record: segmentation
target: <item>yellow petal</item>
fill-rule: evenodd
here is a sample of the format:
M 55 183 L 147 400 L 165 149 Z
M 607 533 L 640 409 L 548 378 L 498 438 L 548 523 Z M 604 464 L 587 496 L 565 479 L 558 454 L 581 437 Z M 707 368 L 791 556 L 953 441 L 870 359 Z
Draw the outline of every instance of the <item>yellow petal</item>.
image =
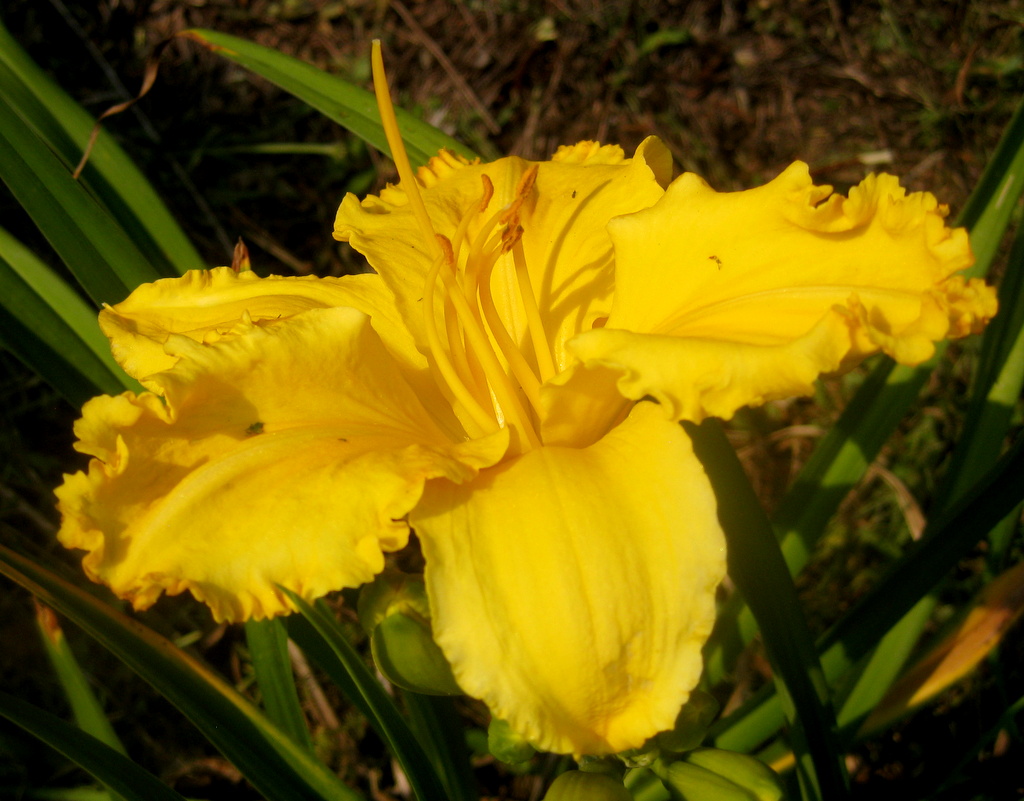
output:
M 402 518 L 418 502 L 425 479 L 441 476 L 456 482 L 470 479 L 479 467 L 492 464 L 504 454 L 504 437 L 454 445 L 416 397 L 363 314 L 345 307 L 310 311 L 268 328 L 253 324 L 229 337 L 205 346 L 183 336 L 171 337 L 170 350 L 181 361 L 157 379 L 166 390 L 166 402 L 151 394 L 96 398 L 87 404 L 77 428 L 78 449 L 93 456 L 88 472 L 68 476 L 57 494 L 64 519 L 59 539 L 67 546 L 89 550 L 83 562 L 87 573 L 142 609 L 152 604 L 163 591 L 173 594 L 188 590 L 211 607 L 218 620 L 278 615 L 291 609 L 275 585 L 282 585 L 310 599 L 339 588 L 364 583 L 383 567 L 383 553 L 404 547 L 409 529 Z
M 487 470 L 463 485 L 431 481 L 410 520 L 423 543 L 434 631 L 462 689 L 486 702 L 494 716 L 506 720 L 515 732 L 544 749 L 575 754 L 607 753 L 640 746 L 647 737 L 670 727 L 702 670 L 701 648 L 713 625 L 715 589 L 725 572 L 724 544 L 711 488 L 684 432 L 650 403 L 640 403 L 620 426 L 589 448 L 544 447 Z
M 957 273 L 973 263 L 965 230 L 945 228 L 945 211 L 929 193 L 906 194 L 892 175 L 870 176 L 844 198 L 812 184 L 805 164 L 796 163 L 766 186 L 744 192 L 718 193 L 692 173 L 679 177 L 651 209 L 611 221 L 609 227 L 616 249 L 616 295 L 606 328 L 582 335 L 571 347 L 583 360 L 627 371 L 634 398 L 640 387 L 695 421 L 705 414 L 730 414 L 738 405 L 808 391 L 810 372 L 845 368 L 879 349 L 910 365 L 930 357 L 935 341 L 980 330 L 996 310 L 994 291 L 976 279 L 966 283 Z M 645 355 L 638 342 L 629 344 L 611 329 L 679 338 L 678 349 L 661 342 Z M 654 349 L 667 359 L 696 359 L 699 364 L 675 365 L 661 362 Z M 699 391 L 666 380 L 698 381 Z M 798 363 L 787 369 L 782 356 L 792 352 Z M 716 365 L 718 359 L 733 359 L 734 365 Z
M 660 197 L 671 173 L 671 159 L 666 148 L 652 137 L 640 145 L 633 159 L 625 159 L 621 148 L 588 142 L 560 149 L 550 162 L 540 162 L 534 190 L 521 210 L 522 242 L 545 333 L 559 368 L 565 365 L 564 341 L 608 313 L 613 280 L 611 242 L 605 228 L 612 217 L 648 207 Z M 399 186 L 362 200 L 348 194 L 338 210 L 334 236 L 361 251 L 395 294 L 400 311 L 422 348 L 427 348 L 422 319 L 423 283 L 432 261 L 403 189 Z M 419 171 L 420 190 L 435 232 L 453 238 L 463 216 L 482 200 L 484 174 L 492 181 L 495 193 L 481 219 L 469 227 L 467 239 L 471 241 L 487 217 L 514 201 L 519 180 L 535 164 L 513 156 L 487 164 L 471 163 L 445 151 Z M 500 257 L 492 279 L 495 306 L 517 344 L 525 338 L 527 327 L 510 254 Z
M 170 368 L 178 359 L 164 351 L 170 335 L 183 335 L 200 342 L 211 342 L 230 334 L 240 323 L 276 324 L 310 309 L 350 306 L 374 317 L 374 327 L 384 339 L 393 353 L 414 368 L 426 367 L 398 320 L 390 294 L 377 276 L 365 275 L 331 278 L 270 276 L 262 279 L 251 271 L 236 272 L 227 266 L 207 271 L 192 271 L 179 278 L 163 279 L 138 287 L 127 299 L 100 312 L 100 326 L 111 341 L 113 356 L 129 375 L 144 381 L 153 374 Z
M 587 367 L 578 362 L 541 386 L 541 431 L 543 442 L 549 445 L 563 445 L 580 448 L 593 444 L 624 419 L 632 405 L 620 391 L 619 383 L 622 379 L 622 371 L 597 365 Z
M 618 378 L 618 389 L 624 397 L 636 399 L 652 396 L 670 419 L 700 422 L 708 415 L 729 419 L 741 406 L 761 404 L 771 400 L 813 393 L 813 383 L 820 374 L 836 371 L 850 347 L 850 327 L 847 317 L 831 310 L 808 333 L 789 343 L 776 345 L 753 345 L 725 341 L 636 333 L 613 329 L 598 329 L 574 339 L 569 345 L 590 369 L 603 367 Z

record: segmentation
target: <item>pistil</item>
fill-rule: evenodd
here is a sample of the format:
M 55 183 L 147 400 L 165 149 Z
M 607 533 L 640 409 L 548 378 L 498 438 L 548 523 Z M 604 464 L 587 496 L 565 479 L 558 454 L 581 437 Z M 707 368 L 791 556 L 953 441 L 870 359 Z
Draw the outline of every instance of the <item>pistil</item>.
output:
M 459 256 L 471 222 L 486 209 L 494 190 L 489 178 L 485 175 L 483 197 L 479 206 L 472 207 L 459 222 L 453 242 L 435 232 L 399 131 L 386 80 L 379 41 L 373 41 L 371 58 L 375 91 L 385 134 L 405 193 L 433 262 L 424 282 L 423 306 L 424 322 L 432 372 L 449 401 L 464 409 L 469 436 L 481 436 L 506 424 L 520 434 L 516 449 L 529 450 L 542 444 L 533 419 L 539 408 L 539 380 L 511 338 L 495 309 L 490 291 L 490 273 L 495 261 L 517 243 L 522 231 L 515 218 L 515 230 L 508 224 L 531 189 L 536 167 L 523 178 L 511 207 L 492 216 L 474 239 L 466 258 L 464 282 L 459 282 Z M 538 353 L 545 348 L 540 317 L 527 279 L 518 278 L 521 291 L 529 294 L 533 309 L 531 321 L 530 301 L 525 302 L 530 336 Z M 435 302 L 438 277 L 443 285 L 444 304 L 441 313 L 448 347 L 441 339 Z M 481 309 L 489 331 L 508 362 L 516 381 L 512 380 L 500 362 L 481 319 Z M 487 234 L 500 222 L 506 223 L 501 239 L 508 247 L 490 243 Z M 524 408 L 518 393 L 522 389 L 533 409 Z M 491 412 L 482 404 L 484 391 L 491 395 Z M 553 372 L 546 363 L 538 357 L 542 371 Z

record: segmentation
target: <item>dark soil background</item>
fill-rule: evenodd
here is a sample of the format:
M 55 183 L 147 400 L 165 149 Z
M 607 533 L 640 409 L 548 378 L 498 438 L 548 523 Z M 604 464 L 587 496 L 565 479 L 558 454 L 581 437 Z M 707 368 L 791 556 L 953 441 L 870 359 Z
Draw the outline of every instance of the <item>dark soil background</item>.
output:
M 740 0 L 527 1 L 359 0 L 3 0 L 0 19 L 71 95 L 94 114 L 135 94 L 154 47 L 180 31 L 199 26 L 251 39 L 367 86 L 369 41 L 380 37 L 397 101 L 489 158 L 508 153 L 545 159 L 560 145 L 586 138 L 619 143 L 629 152 L 650 133 L 663 138 L 681 168 L 698 172 L 723 191 L 764 183 L 797 158 L 808 162 L 817 181 L 844 191 L 874 169 L 899 173 L 908 189 L 932 191 L 956 212 L 961 209 L 1024 89 L 1024 2 Z M 230 263 L 232 245 L 241 235 L 259 272 L 338 274 L 359 266 L 329 235 L 343 193 L 372 191 L 392 176 L 390 163 L 288 95 L 190 42 L 177 39 L 164 51 L 156 87 L 130 111 L 105 122 L 153 181 L 211 265 Z M 862 746 L 848 759 L 858 799 L 919 798 L 945 787 L 942 798 L 1016 798 L 1024 794 L 1021 739 L 1015 731 L 984 737 L 1010 698 L 1021 696 L 1022 637 L 1011 634 L 1000 660 L 894 731 Z M 75 559 L 53 543 L 52 487 L 78 462 L 70 450 L 73 411 L 0 350 L 0 538 L 77 578 Z M 134 757 L 188 795 L 213 799 L 257 798 L 172 708 L 87 639 L 68 632 Z M 858 514 L 846 514 L 804 589 L 813 622 L 824 626 L 865 587 L 906 536 L 907 518 L 858 489 Z M 817 401 L 778 406 L 740 421 L 735 438 L 769 506 L 848 396 L 849 383 L 832 383 Z M 927 508 L 931 472 L 946 455 L 971 364 L 968 352 L 942 376 L 878 467 L 909 494 L 912 509 Z M 401 796 L 382 747 L 338 698 L 309 704 L 327 761 L 377 800 Z M 0 685 L 57 712 L 65 710 L 38 644 L 28 597 L 6 584 L 0 590 Z M 144 615 L 146 623 L 196 649 L 244 687 L 251 680 L 239 631 L 213 626 L 206 611 L 179 597 Z M 14 730 L 0 726 L 0 790 L 74 784 L 83 778 Z M 526 775 L 514 775 L 479 757 L 481 781 L 494 798 L 535 799 L 557 762 L 539 759 Z M 45 255 L 47 247 L 8 195 L 0 191 L 1 223 Z M 977 588 L 979 570 L 966 565 L 951 591 L 962 602 Z M 480 708 L 465 706 L 469 720 L 486 723 Z

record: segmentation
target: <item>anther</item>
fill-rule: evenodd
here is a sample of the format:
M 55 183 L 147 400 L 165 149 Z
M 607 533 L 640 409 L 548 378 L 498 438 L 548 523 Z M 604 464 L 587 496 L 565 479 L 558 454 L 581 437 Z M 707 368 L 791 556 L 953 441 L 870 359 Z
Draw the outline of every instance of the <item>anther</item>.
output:
M 435 234 L 435 238 L 440 246 L 445 263 L 453 267 L 455 266 L 455 259 L 453 247 L 451 242 L 445 235 L 439 234 Z
M 538 165 L 534 164 L 522 175 L 517 185 L 516 192 L 517 197 L 524 199 L 533 191 L 538 173 Z
M 483 194 L 480 205 L 479 212 L 481 213 L 485 212 L 494 194 L 494 187 L 492 182 L 488 175 L 482 173 L 481 178 L 483 185 Z

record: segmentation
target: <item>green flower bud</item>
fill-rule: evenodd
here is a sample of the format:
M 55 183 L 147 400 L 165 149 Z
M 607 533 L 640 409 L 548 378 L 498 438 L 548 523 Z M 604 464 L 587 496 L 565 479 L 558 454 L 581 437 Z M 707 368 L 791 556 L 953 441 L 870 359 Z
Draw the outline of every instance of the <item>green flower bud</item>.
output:
M 781 801 L 785 796 L 784 786 L 780 777 L 767 765 L 755 757 L 731 751 L 711 748 L 701 748 L 688 753 L 685 758 L 686 762 L 712 771 L 749 790 L 758 801 Z
M 402 613 L 386 616 L 376 627 L 371 636 L 371 649 L 374 660 L 381 673 L 391 682 L 401 688 L 428 695 L 459 695 L 461 691 L 456 683 L 448 663 L 440 649 L 433 640 L 429 623 L 424 623 L 421 618 L 414 618 Z
M 488 741 L 488 749 L 493 756 L 500 761 L 509 764 L 515 764 L 525 762 L 531 758 L 536 752 L 532 745 L 518 734 L 514 732 L 506 721 L 496 718 L 492 718 L 488 727 L 487 737 Z
M 372 655 L 380 672 L 397 687 L 429 695 L 455 695 L 462 694 L 452 675 L 450 666 L 432 637 L 428 602 L 422 577 L 387 570 L 361 591 L 358 606 L 360 622 L 370 637 Z
M 578 767 L 580 771 L 590 773 L 600 773 L 621 780 L 626 770 L 625 766 L 621 759 L 613 756 L 601 756 L 585 755 L 577 758 Z
M 673 801 L 757 801 L 757 797 L 748 789 L 733 782 L 721 775 L 698 765 L 680 761 L 667 765 L 659 761 L 654 768 Z
M 603 774 L 571 770 L 559 775 L 551 785 L 543 801 L 632 801 L 632 796 L 620 781 Z
M 428 622 L 431 616 L 424 581 L 422 575 L 404 573 L 390 569 L 382 572 L 370 583 L 363 586 L 360 592 L 357 607 L 358 617 L 363 628 L 369 636 L 379 623 L 387 616 L 400 612 L 414 618 L 419 617 Z
M 709 694 L 699 690 L 693 690 L 688 701 L 681 709 L 672 729 L 656 735 L 655 740 L 659 747 L 670 752 L 681 754 L 700 746 L 706 734 L 707 729 L 716 717 L 720 708 L 718 702 Z

